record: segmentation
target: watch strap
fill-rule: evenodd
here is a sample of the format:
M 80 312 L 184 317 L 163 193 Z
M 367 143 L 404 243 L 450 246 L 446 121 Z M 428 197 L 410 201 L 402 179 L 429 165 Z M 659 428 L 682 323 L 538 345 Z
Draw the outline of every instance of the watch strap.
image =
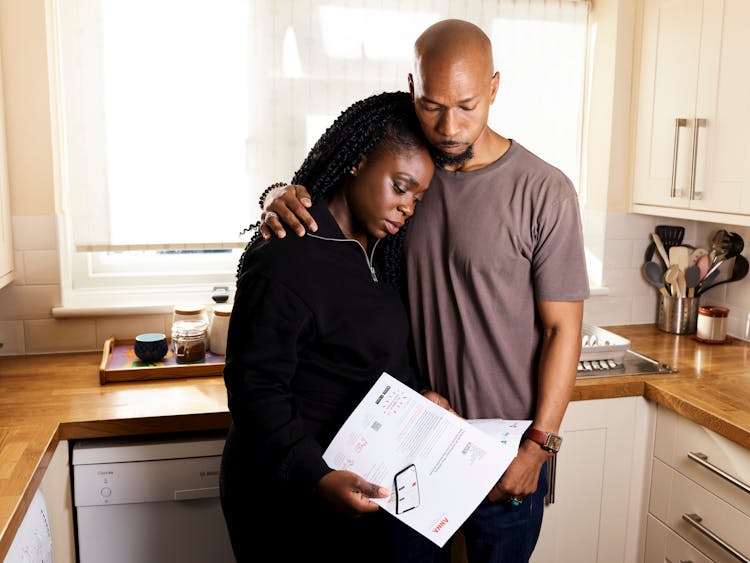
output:
M 531 427 L 526 430 L 523 437 L 532 441 L 540 445 L 545 450 L 554 454 L 558 452 L 562 441 L 561 437 L 550 432 L 542 431 Z

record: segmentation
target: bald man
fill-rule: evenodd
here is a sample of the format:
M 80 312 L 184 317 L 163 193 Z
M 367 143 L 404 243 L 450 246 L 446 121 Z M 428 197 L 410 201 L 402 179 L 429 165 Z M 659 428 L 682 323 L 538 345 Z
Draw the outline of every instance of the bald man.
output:
M 407 79 L 418 116 L 438 167 L 418 213 L 411 219 L 405 245 L 408 296 L 416 357 L 420 372 L 428 378 L 432 396 L 467 418 L 532 419 L 532 424 L 514 460 L 463 528 L 469 562 L 527 562 L 538 539 L 547 485 L 545 463 L 560 448 L 559 428 L 572 392 L 580 350 L 583 301 L 589 295 L 577 193 L 564 173 L 488 127 L 488 113 L 499 88 L 499 75 L 494 69 L 490 40 L 478 26 L 461 20 L 444 20 L 426 29 L 415 42 L 414 69 Z M 268 196 L 266 206 L 299 235 L 317 226 L 306 211 L 310 199 L 302 186 L 289 186 Z M 285 236 L 282 224 L 274 214 L 262 222 L 263 236 Z M 422 560 L 440 560 L 424 544 Z

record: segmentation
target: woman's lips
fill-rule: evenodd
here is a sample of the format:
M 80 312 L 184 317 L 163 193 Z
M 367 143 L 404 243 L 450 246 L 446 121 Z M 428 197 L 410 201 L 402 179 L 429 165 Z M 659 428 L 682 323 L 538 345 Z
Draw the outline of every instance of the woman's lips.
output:
M 390 233 L 388 234 L 394 235 L 398 232 L 403 225 L 403 223 L 398 223 L 387 220 L 385 220 L 386 228 L 386 230 Z

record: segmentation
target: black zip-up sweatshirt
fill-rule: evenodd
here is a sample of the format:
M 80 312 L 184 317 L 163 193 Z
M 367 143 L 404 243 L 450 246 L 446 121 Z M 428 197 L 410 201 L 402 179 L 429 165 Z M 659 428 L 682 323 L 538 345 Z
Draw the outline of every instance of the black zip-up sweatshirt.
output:
M 312 493 L 319 479 L 331 470 L 321 456 L 338 429 L 383 371 L 415 388 L 416 380 L 410 366 L 408 344 L 409 329 L 406 309 L 395 289 L 384 281 L 373 260 L 378 244 L 371 245 L 369 256 L 358 242 L 345 238 L 323 201 L 310 208 L 319 228 L 316 233 L 255 242 L 247 254 L 245 272 L 240 276 L 230 323 L 224 376 L 233 423 L 253 473 L 268 483 L 300 493 Z

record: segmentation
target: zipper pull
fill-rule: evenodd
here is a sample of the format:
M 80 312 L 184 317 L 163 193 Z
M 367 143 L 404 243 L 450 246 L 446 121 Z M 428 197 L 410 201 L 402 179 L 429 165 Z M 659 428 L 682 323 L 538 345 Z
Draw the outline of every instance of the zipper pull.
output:
M 377 278 L 375 270 L 373 266 L 370 266 L 371 275 L 374 282 L 378 283 L 378 278 Z

